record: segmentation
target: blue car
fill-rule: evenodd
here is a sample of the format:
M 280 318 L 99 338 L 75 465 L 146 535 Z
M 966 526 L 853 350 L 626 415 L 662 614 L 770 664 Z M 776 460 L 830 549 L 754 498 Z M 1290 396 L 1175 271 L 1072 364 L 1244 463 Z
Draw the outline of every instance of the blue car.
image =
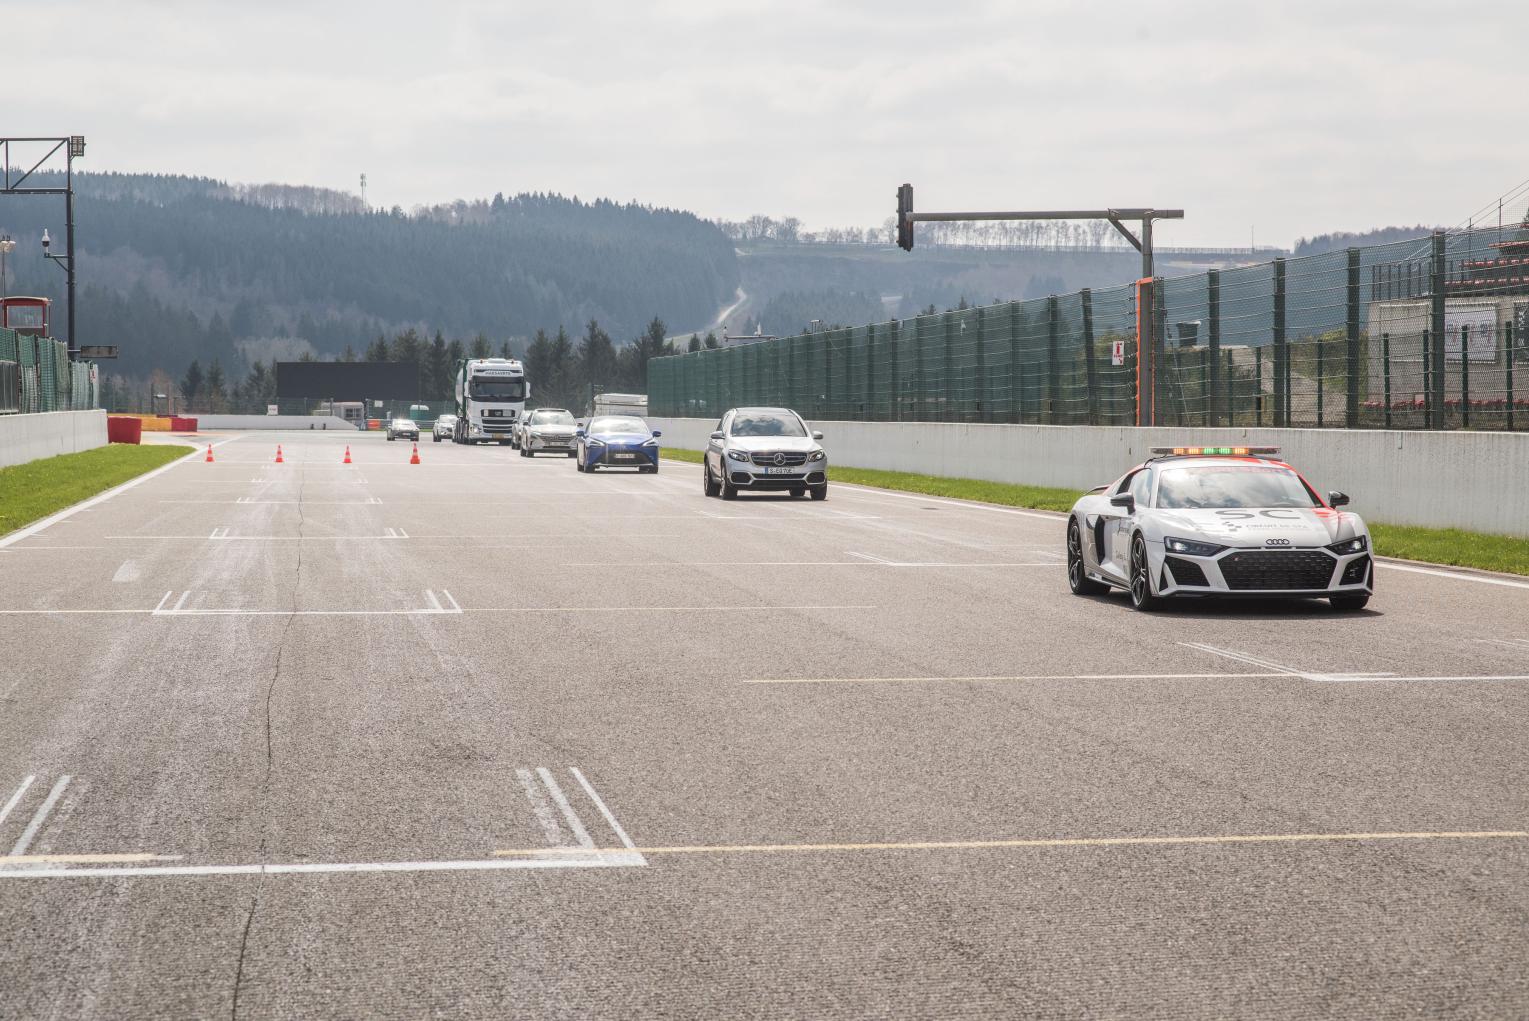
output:
M 587 426 L 576 431 L 577 448 L 575 454 L 577 470 L 591 473 L 602 467 L 624 467 L 635 468 L 641 473 L 657 473 L 659 466 L 659 446 L 657 441 L 661 433 L 650 429 L 645 421 L 635 416 L 608 415 L 594 417 Z

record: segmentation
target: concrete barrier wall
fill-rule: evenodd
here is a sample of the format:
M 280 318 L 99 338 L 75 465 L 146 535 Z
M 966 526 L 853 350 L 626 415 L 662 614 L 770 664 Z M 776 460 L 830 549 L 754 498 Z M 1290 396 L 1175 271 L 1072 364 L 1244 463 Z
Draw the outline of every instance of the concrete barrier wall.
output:
M 1343 490 L 1353 498 L 1353 509 L 1371 520 L 1395 524 L 1453 528 L 1529 537 L 1529 434 L 1291 429 L 1184 429 L 937 423 L 889 423 L 829 421 L 813 425 L 824 433 L 831 464 L 1026 484 L 1084 489 L 1110 481 L 1147 456 L 1149 447 L 1179 445 L 1275 445 L 1319 490 Z M 668 446 L 703 449 L 715 420 L 649 418 Z
M 329 430 L 356 431 L 356 425 L 336 416 L 262 415 L 221 415 L 199 414 L 192 417 L 197 418 L 199 430 L 306 430 L 310 428 L 317 430 Z
M 34 414 L 0 415 L 0 467 L 28 462 L 32 460 L 96 448 L 107 445 L 106 412 L 99 410 L 67 411 Z

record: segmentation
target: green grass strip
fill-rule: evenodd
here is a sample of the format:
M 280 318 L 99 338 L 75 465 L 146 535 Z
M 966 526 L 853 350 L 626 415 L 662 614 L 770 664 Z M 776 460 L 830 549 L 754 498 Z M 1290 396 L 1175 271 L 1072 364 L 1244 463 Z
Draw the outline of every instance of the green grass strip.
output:
M 1368 522 L 1377 555 L 1529 576 L 1529 539 L 1448 529 L 1439 529 Z M 1070 510 L 1082 491 L 858 468 L 834 465 L 831 470 L 832 481 L 1001 505 L 1062 512 Z M 663 454 L 666 458 L 700 464 L 702 452 L 665 448 Z
M 176 444 L 148 445 L 109 444 L 92 450 L 41 459 L 0 469 L 0 535 L 8 533 L 188 454 L 194 449 Z
M 1455 529 L 1440 529 L 1369 522 L 1374 548 L 1379 555 L 1438 564 L 1467 567 L 1512 574 L 1529 575 L 1529 539 L 1471 532 Z

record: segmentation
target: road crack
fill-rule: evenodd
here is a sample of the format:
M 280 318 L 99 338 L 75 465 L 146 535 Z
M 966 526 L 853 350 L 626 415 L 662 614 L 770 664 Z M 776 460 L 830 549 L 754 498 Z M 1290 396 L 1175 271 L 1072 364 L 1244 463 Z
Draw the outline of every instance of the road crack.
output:
M 275 765 L 272 718 L 272 706 L 277 685 L 280 681 L 289 636 L 297 615 L 303 559 L 303 542 L 305 521 L 303 502 L 305 475 L 300 472 L 296 505 L 299 518 L 295 569 L 290 608 L 277 643 L 276 658 L 265 689 L 263 706 L 266 764 L 262 795 L 262 820 L 258 859 L 262 864 L 266 864 L 272 816 L 270 802 Z M 232 991 L 231 1018 L 237 1021 L 241 988 L 250 935 L 266 875 L 262 872 L 257 877 L 242 932 Z

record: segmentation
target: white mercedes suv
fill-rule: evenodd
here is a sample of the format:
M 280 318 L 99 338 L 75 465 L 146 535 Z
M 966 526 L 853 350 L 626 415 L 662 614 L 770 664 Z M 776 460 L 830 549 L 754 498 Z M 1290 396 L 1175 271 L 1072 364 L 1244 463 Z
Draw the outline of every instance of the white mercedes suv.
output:
M 811 431 L 798 413 L 784 408 L 738 408 L 726 412 L 711 435 L 703 461 L 704 494 L 732 501 L 740 491 L 785 491 L 798 498 L 809 494 L 813 500 L 825 500 L 828 494 L 827 459 L 821 444 L 822 432 Z

